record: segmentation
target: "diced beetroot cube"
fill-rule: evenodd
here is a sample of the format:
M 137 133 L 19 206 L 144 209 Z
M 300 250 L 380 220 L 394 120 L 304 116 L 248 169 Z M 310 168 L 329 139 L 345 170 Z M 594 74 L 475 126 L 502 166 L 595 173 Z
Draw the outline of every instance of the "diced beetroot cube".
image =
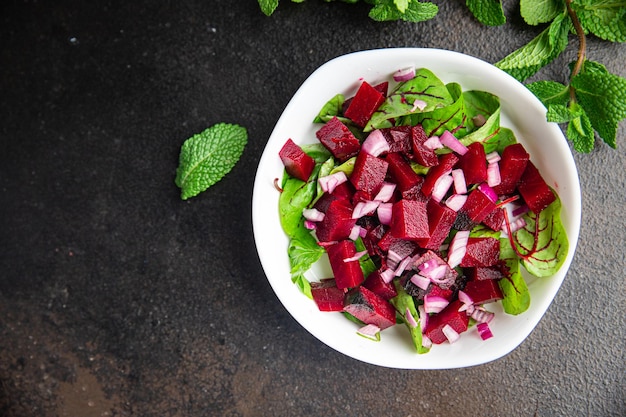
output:
M 453 210 L 432 199 L 427 202 L 427 213 L 428 217 L 430 238 L 424 246 L 424 248 L 438 250 L 448 236 L 456 217 L 457 213 Z
M 426 175 L 421 189 L 422 193 L 426 196 L 430 196 L 432 192 L 437 179 L 443 175 L 451 171 L 455 165 L 458 161 L 458 157 L 453 153 L 449 153 L 443 155 L 439 157 L 439 161 L 438 165 L 431 167 Z
M 497 281 L 498 280 L 488 279 L 486 280 L 476 280 L 467 282 L 463 290 L 471 299 L 474 304 L 484 304 L 503 299 L 503 295 Z
M 345 261 L 345 259 L 353 257 L 356 253 L 356 249 L 353 241 L 349 240 L 343 240 L 328 246 L 326 249 L 331 267 L 333 272 L 336 284 L 339 289 L 352 288 L 357 286 L 363 282 L 364 278 L 360 264 L 358 260 Z
M 353 171 L 349 178 L 350 182 L 353 184 L 357 191 L 362 191 L 365 193 L 366 199 L 372 199 L 379 190 L 387 174 L 388 162 L 380 158 L 371 155 L 366 152 L 362 151 L 357 155 Z
M 288 174 L 293 177 L 304 181 L 308 180 L 314 168 L 315 164 L 314 159 L 305 153 L 300 146 L 294 143 L 292 139 L 288 139 L 279 152 L 279 156 L 285 167 Z
M 392 234 L 391 230 L 387 230 L 385 234 L 381 237 L 377 244 L 380 249 L 382 250 L 386 253 L 390 249 L 394 242 L 395 242 L 402 239 L 397 237 L 396 237 Z
M 495 231 L 501 230 L 504 220 L 504 208 L 499 208 L 497 207 L 483 219 L 482 223 L 491 229 Z
M 499 167 L 501 179 L 501 183 L 493 188 L 498 195 L 511 195 L 515 190 L 516 186 L 524 171 L 529 160 L 530 156 L 521 143 L 515 143 L 507 146 L 503 151 L 499 163 Z
M 378 271 L 373 272 L 367 277 L 362 286 L 366 288 L 385 299 L 389 300 L 397 295 L 397 291 L 393 282 L 385 282 L 382 277 L 379 269 Z
M 388 143 L 390 148 L 389 152 L 400 153 L 408 155 L 412 151 L 411 144 L 411 126 L 397 126 L 393 127 L 380 129 Z
M 349 202 L 342 200 L 333 200 L 328 206 L 323 220 L 317 223 L 316 234 L 317 237 L 320 242 L 328 242 L 337 241 L 348 238 L 352 229 L 356 223 L 356 219 L 352 219 L 352 208 Z
M 352 290 L 347 294 L 344 306 L 344 310 L 363 322 L 367 324 L 372 324 L 377 326 L 382 330 L 396 324 L 396 316 L 394 307 L 386 300 L 363 286 L 361 286 Z
M 336 286 L 335 279 L 326 279 L 319 282 L 311 282 L 311 293 L 314 301 L 320 311 L 342 311 L 344 303 L 345 295 L 344 290 L 340 289 Z
M 421 124 L 412 127 L 411 134 L 411 141 L 414 160 L 421 165 L 428 167 L 434 166 L 438 164 L 439 160 L 434 150 L 424 145 L 424 144 L 428 138 Z
M 531 211 L 536 214 L 540 212 L 553 202 L 556 198 L 555 194 L 547 184 L 534 164 L 529 160 L 517 186 L 517 189 Z
M 442 330 L 445 325 L 450 325 L 458 334 L 466 331 L 468 327 L 469 319 L 465 311 L 460 312 L 458 311 L 462 304 L 458 299 L 449 304 L 440 312 L 429 317 L 428 323 L 424 333 L 433 343 L 438 344 L 444 343 L 447 339 Z
M 473 280 L 497 280 L 505 277 L 500 268 L 496 267 L 470 267 L 465 269 L 465 273 L 470 281 Z
M 464 213 L 470 221 L 476 224 L 481 222 L 496 208 L 496 204 L 479 188 L 476 188 L 469 193 L 466 201 L 459 211 L 460 213 Z
M 389 153 L 385 159 L 389 165 L 388 171 L 392 180 L 397 186 L 399 191 L 403 192 L 410 190 L 415 187 L 420 187 L 423 180 L 423 178 L 413 171 L 408 161 L 399 153 Z
M 427 242 L 430 236 L 427 212 L 426 207 L 426 203 L 420 201 L 408 200 L 401 200 L 393 204 L 392 209 L 392 217 L 390 227 L 391 234 L 395 237 L 414 241 L 421 245 Z
M 379 241 L 384 235 L 387 231 L 387 227 L 381 224 L 380 224 L 367 231 L 366 235 L 363 238 L 363 242 L 368 252 L 372 256 L 377 255 L 381 255 L 381 249 L 378 245 Z
M 342 162 L 358 154 L 360 147 L 360 142 L 353 134 L 346 125 L 341 122 L 337 117 L 333 117 L 316 132 L 316 136 L 321 143 L 327 148 L 336 159 Z
M 449 301 L 451 301 L 453 294 L 454 296 L 454 292 L 452 289 L 448 288 L 442 288 L 438 285 L 431 284 L 428 288 L 428 290 L 427 294 L 430 296 L 436 296 L 441 297 Z
M 391 241 L 387 252 L 391 251 L 396 254 L 399 258 L 404 259 L 405 257 L 414 255 L 418 248 L 417 244 L 411 241 L 402 239 L 396 239 Z
M 467 147 L 467 151 L 458 161 L 457 167 L 463 170 L 466 184 L 477 184 L 487 181 L 487 162 L 483 144 L 479 142 L 474 142 Z
M 385 96 L 364 80 L 351 101 L 344 114 L 348 118 L 352 120 L 355 124 L 361 127 L 365 127 L 372 115 L 385 100 Z
M 470 237 L 468 239 L 466 251 L 465 255 L 461 261 L 460 266 L 463 267 L 484 267 L 496 265 L 499 261 L 500 251 L 500 244 L 498 239 L 489 237 Z
M 379 92 L 385 97 L 387 97 L 388 91 L 388 84 L 390 84 L 386 81 L 384 81 L 374 86 L 374 90 L 375 89 Z

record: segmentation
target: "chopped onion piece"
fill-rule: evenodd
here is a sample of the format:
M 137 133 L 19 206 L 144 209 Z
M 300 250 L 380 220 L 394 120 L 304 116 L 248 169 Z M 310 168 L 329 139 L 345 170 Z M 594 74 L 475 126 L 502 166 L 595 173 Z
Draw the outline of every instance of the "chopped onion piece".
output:
M 393 77 L 394 81 L 399 82 L 406 81 L 410 80 L 414 78 L 416 73 L 415 71 L 415 67 L 414 66 L 410 66 L 397 70 L 393 75 Z
M 392 249 L 389 249 L 387 253 L 387 266 L 391 268 L 395 269 L 398 264 L 402 261 L 402 257 L 396 252 Z
M 451 344 L 456 342 L 460 337 L 459 333 L 454 330 L 449 324 L 447 324 L 443 326 L 442 331 L 448 340 Z
M 417 308 L 419 315 L 420 323 L 422 332 L 424 332 L 428 324 L 429 315 L 426 312 L 423 305 L 419 305 Z
M 380 204 L 380 201 L 359 201 L 354 207 L 352 214 L 352 219 L 358 219 L 364 216 L 371 215 L 374 213 Z
M 418 324 L 414 317 L 413 316 L 409 308 L 407 306 L 405 313 L 405 317 L 408 325 L 412 328 L 414 328 L 418 326 Z
M 498 162 L 493 162 L 488 164 L 487 169 L 487 183 L 490 187 L 494 187 L 500 184 L 501 182 L 501 178 L 499 166 Z
M 467 194 L 467 187 L 463 170 L 461 169 L 454 169 L 450 172 L 454 181 L 454 188 L 456 194 Z
M 436 283 L 441 283 L 442 278 L 444 278 L 447 270 L 449 268 L 445 264 L 439 265 L 438 265 L 427 272 L 422 273 L 432 281 Z
M 518 207 L 512 210 L 511 214 L 515 217 L 517 217 L 521 215 L 526 214 L 529 210 L 528 206 L 525 204 L 523 204 Z
M 453 151 L 460 155 L 464 155 L 469 149 L 463 144 L 450 132 L 446 130 L 442 134 L 439 139 L 442 144 L 449 148 Z
M 492 312 L 488 311 L 481 307 L 476 307 L 470 314 L 471 318 L 475 320 L 476 322 L 481 323 L 490 323 L 493 318 L 495 314 Z
M 314 230 L 317 228 L 317 224 L 316 222 L 305 219 L 304 224 L 305 228 L 309 230 Z
M 374 198 L 374 201 L 387 202 L 390 200 L 393 195 L 394 191 L 395 191 L 396 185 L 395 183 L 383 182 L 383 183 L 378 193 Z
M 377 215 L 379 220 L 381 224 L 385 225 L 389 225 L 391 223 L 392 211 L 392 203 L 382 203 L 378 206 L 377 211 Z
M 381 329 L 377 326 L 373 324 L 367 324 L 357 330 L 357 334 L 358 334 L 365 337 L 369 339 L 378 341 L 380 337 L 379 333 L 380 333 Z
M 439 149 L 443 148 L 443 144 L 441 142 L 439 137 L 437 136 L 431 136 L 424 142 L 424 146 L 432 150 Z
M 459 290 L 458 293 L 458 300 L 465 304 L 473 304 L 473 300 L 465 292 L 461 290 Z
M 420 274 L 413 274 L 410 279 L 411 282 L 423 290 L 427 290 L 430 284 L 430 279 Z
M 432 346 L 432 342 L 430 338 L 424 335 L 422 337 L 422 346 L 425 348 L 430 349 Z
M 381 130 L 377 129 L 370 133 L 364 141 L 362 145 L 361 150 L 373 156 L 378 156 L 384 153 L 389 152 L 390 148 L 389 144 L 385 138 Z
M 469 230 L 465 231 L 458 231 L 453 238 L 450 245 L 448 259 L 448 265 L 452 268 L 458 266 L 465 255 L 469 236 Z
M 422 111 L 426 108 L 427 104 L 426 102 L 422 100 L 416 99 L 414 102 L 412 107 L 410 111 L 412 113 L 419 109 L 421 111 Z
M 358 261 L 360 258 L 368 253 L 367 250 L 363 250 L 354 254 L 353 256 L 346 258 L 343 259 L 343 262 L 347 262 Z
M 501 230 L 507 234 L 508 234 L 509 230 L 510 230 L 511 234 L 525 227 L 527 223 L 526 224 L 526 220 L 522 217 L 520 217 L 509 223 L 507 228 L 507 224 L 504 221 Z
M 324 220 L 326 214 L 322 212 L 315 208 L 310 208 L 308 209 L 303 209 L 303 213 L 302 213 L 304 218 L 310 221 L 317 222 Z
M 401 261 L 395 270 L 394 273 L 395 276 L 400 276 L 405 271 L 412 260 L 412 257 L 408 256 Z
M 493 335 L 487 323 L 478 323 L 477 325 L 477 329 L 482 340 L 486 340 L 492 337 L 493 337 Z
M 331 194 L 337 186 L 347 181 L 348 179 L 346 175 L 343 171 L 338 171 L 334 173 L 320 178 L 319 177 L 318 182 L 320 186 L 323 191 Z
M 468 197 L 464 194 L 454 194 L 448 198 L 445 203 L 445 205 L 456 212 L 457 212 L 462 208 L 466 201 Z
M 424 308 L 426 313 L 438 313 L 444 309 L 450 302 L 444 298 L 439 296 L 429 295 L 428 294 L 424 296 Z
M 433 269 L 434 268 L 438 265 L 436 261 L 431 259 L 422 263 L 418 266 L 418 268 L 421 272 L 428 273 L 428 271 Z
M 431 196 L 435 201 L 440 202 L 447 193 L 449 189 L 453 182 L 453 177 L 449 173 L 441 176 L 436 180 Z
M 395 275 L 394 274 L 394 270 L 390 268 L 386 268 L 382 273 L 381 271 L 380 276 L 386 284 L 392 281 Z
M 354 241 L 361 237 L 362 231 L 365 230 L 364 228 L 359 225 L 354 225 L 351 230 L 350 234 L 349 235 L 349 239 Z
M 495 203 L 496 202 L 498 198 L 496 192 L 487 184 L 489 183 L 481 183 L 478 187 L 479 190 L 493 202 Z
M 488 163 L 490 163 L 499 162 L 501 159 L 501 157 L 497 151 L 493 151 L 486 155 L 486 159 Z

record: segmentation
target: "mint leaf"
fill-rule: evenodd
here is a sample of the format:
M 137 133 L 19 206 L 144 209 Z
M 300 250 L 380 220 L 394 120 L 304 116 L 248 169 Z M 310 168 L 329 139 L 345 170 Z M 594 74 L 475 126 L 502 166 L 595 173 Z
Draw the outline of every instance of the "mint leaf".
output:
M 200 133 L 193 136 L 185 141 L 181 148 L 178 167 L 176 173 L 175 183 L 181 190 L 181 198 L 185 200 L 202 192 L 221 179 L 230 172 L 240 158 L 247 143 L 248 138 L 246 128 L 233 124 L 221 123 L 213 126 Z
M 564 51 L 567 45 L 569 31 L 572 25 L 567 15 L 563 13 L 558 15 L 547 28 L 529 43 L 515 51 L 496 63 L 495 66 L 505 71 L 518 80 L 523 81 L 534 74 L 540 69 L 555 59 L 560 53 Z
M 401 13 L 405 13 L 406 9 L 407 10 L 410 0 L 394 0 L 394 3 L 396 7 Z
M 568 110 L 570 117 L 566 132 L 567 137 L 573 142 L 574 148 L 577 152 L 588 153 L 592 151 L 595 143 L 595 136 L 593 127 L 587 115 L 582 107 L 576 103 L 573 103 Z
M 560 104 L 550 104 L 547 108 L 546 118 L 548 122 L 561 123 L 566 123 L 571 120 L 573 115 L 571 114 L 570 110 L 567 106 Z M 577 117 L 581 115 L 576 115 L 573 117 Z
M 537 25 L 549 22 L 555 18 L 559 13 L 563 12 L 565 6 L 562 0 L 520 0 L 520 13 L 525 22 L 531 25 Z
M 411 22 L 419 22 L 429 20 L 436 16 L 438 12 L 438 6 L 429 2 L 421 2 L 417 0 L 409 0 L 406 8 L 403 13 L 398 7 L 396 3 L 399 0 L 378 0 L 370 11 L 368 16 L 375 21 L 388 21 L 401 20 Z
M 572 7 L 576 13 L 584 29 L 589 32 L 602 39 L 614 42 L 626 42 L 626 5 L 624 0 L 578 0 L 572 3 Z
M 485 25 L 492 26 L 498 26 L 503 24 L 507 21 L 502 8 L 502 4 L 501 0 L 466 0 L 466 5 L 475 18 Z
M 569 87 L 557 82 L 551 81 L 539 81 L 527 84 L 526 86 L 547 108 L 552 104 L 566 105 L 570 98 L 569 91 Z
M 263 13 L 267 16 L 268 16 L 272 15 L 275 10 L 278 6 L 279 2 L 279 0 L 258 0 L 259 5 Z
M 577 101 L 585 111 L 591 124 L 598 134 L 609 146 L 616 148 L 616 135 L 619 122 L 626 117 L 626 79 L 602 70 L 597 64 L 584 65 L 580 73 L 572 78 L 571 84 L 574 89 Z

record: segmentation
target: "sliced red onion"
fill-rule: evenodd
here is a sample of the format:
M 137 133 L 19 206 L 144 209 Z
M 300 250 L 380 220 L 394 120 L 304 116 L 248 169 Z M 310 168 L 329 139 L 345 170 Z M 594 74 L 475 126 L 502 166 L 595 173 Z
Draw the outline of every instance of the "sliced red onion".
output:
M 439 149 L 443 148 L 443 144 L 441 142 L 439 137 L 437 136 L 431 136 L 433 137 L 429 137 L 424 143 L 425 144 L 423 145 L 432 150 Z
M 409 255 L 400 262 L 394 272 L 395 277 L 396 276 L 400 276 L 406 270 L 410 263 L 411 263 L 412 259 Z
M 331 194 L 337 186 L 347 181 L 348 179 L 346 175 L 343 171 L 338 171 L 334 173 L 320 178 L 319 177 L 318 182 L 320 186 L 323 191 Z
M 433 259 L 426 261 L 418 265 L 418 269 L 422 272 L 427 273 L 438 265 L 437 261 Z
M 413 316 L 409 308 L 407 306 L 405 313 L 405 317 L 407 321 L 407 324 L 412 328 L 414 328 L 418 326 L 418 323 Z
M 430 349 L 432 346 L 432 340 L 426 336 L 424 334 L 422 337 L 422 346 L 425 348 Z
M 387 253 L 387 266 L 393 269 L 395 269 L 402 259 L 401 255 L 400 255 L 396 252 L 394 250 L 390 249 Z
M 454 194 L 448 198 L 445 203 L 445 205 L 456 212 L 457 212 L 462 208 L 466 201 L 468 197 L 464 194 Z
M 482 340 L 486 340 L 492 337 L 493 337 L 493 335 L 487 323 L 478 323 L 477 325 L 477 329 Z
M 389 152 L 390 148 L 389 144 L 385 138 L 381 130 L 377 129 L 370 133 L 364 141 L 362 145 L 361 150 L 373 156 L 378 156 L 384 153 Z
M 393 75 L 393 77 L 394 81 L 399 82 L 406 81 L 410 80 L 414 78 L 416 73 L 415 68 L 414 66 L 408 66 L 410 67 L 403 68 L 396 71 Z
M 347 262 L 358 261 L 360 258 L 368 253 L 367 250 L 363 250 L 363 251 L 356 252 L 353 256 L 346 258 L 343 259 L 343 262 Z
M 467 194 L 467 187 L 463 170 L 461 169 L 452 169 L 451 173 L 453 180 L 455 192 L 457 194 Z
M 460 336 L 460 334 L 453 329 L 449 324 L 447 324 L 443 326 L 442 331 L 448 340 L 450 344 L 454 343 L 459 340 Z
M 354 241 L 358 239 L 362 235 L 362 231 L 365 230 L 364 228 L 359 225 L 354 225 L 351 230 L 350 234 L 349 235 L 349 239 Z
M 493 162 L 488 164 L 487 169 L 487 183 L 490 187 L 494 187 L 500 184 L 501 182 L 501 178 L 499 166 L 498 162 Z
M 488 163 L 490 163 L 499 162 L 501 159 L 501 157 L 497 151 L 493 151 L 486 155 L 486 159 Z
M 417 308 L 419 314 L 419 318 L 421 327 L 422 333 L 424 332 L 428 324 L 429 316 L 426 312 L 423 305 L 419 305 Z
M 445 277 L 448 267 L 448 266 L 444 264 L 440 265 L 438 265 L 435 267 L 431 269 L 426 272 L 422 272 L 423 275 L 427 277 L 432 281 L 436 283 L 440 283 L 444 282 L 441 280 Z
M 377 215 L 379 220 L 381 224 L 385 225 L 389 225 L 391 222 L 392 214 L 392 210 L 393 204 L 391 203 L 382 203 L 378 206 L 377 211 Z
M 495 314 L 492 312 L 488 311 L 481 307 L 476 307 L 473 312 L 470 313 L 471 318 L 473 318 L 476 322 L 481 323 L 490 323 L 493 318 Z
M 392 281 L 395 275 L 394 274 L 394 270 L 390 268 L 386 268 L 382 273 L 381 271 L 380 276 L 386 284 Z
M 481 183 L 478 187 L 479 190 L 493 202 L 495 203 L 496 202 L 498 198 L 496 192 L 486 183 Z
M 473 304 L 473 300 L 465 292 L 460 290 L 459 292 L 458 290 L 458 300 L 465 304 Z
M 510 229 L 510 232 L 513 233 L 525 227 L 527 223 L 526 224 L 526 220 L 522 217 L 519 217 L 512 222 L 510 222 L 508 228 L 505 222 L 503 222 L 503 224 L 501 228 L 502 231 L 508 234 L 508 230 Z
M 453 182 L 453 177 L 448 173 L 441 176 L 436 180 L 431 196 L 435 201 L 440 202 L 447 193 L 451 186 Z
M 317 227 L 317 222 L 312 221 L 305 219 L 304 224 L 305 228 L 309 230 L 315 230 Z
M 317 222 L 324 220 L 326 214 L 320 211 L 315 208 L 310 208 L 308 209 L 303 209 L 303 213 L 302 213 L 304 218 L 310 221 Z
M 427 104 L 426 102 L 422 100 L 416 99 L 414 102 L 412 107 L 410 111 L 412 113 L 419 109 L 421 111 L 422 111 L 426 108 Z
M 439 139 L 442 144 L 450 149 L 460 155 L 464 155 L 469 149 L 463 144 L 450 132 L 446 130 L 442 134 Z
M 379 334 L 381 330 L 380 327 L 377 326 L 373 324 L 367 324 L 357 330 L 357 334 L 373 340 L 378 340 Z
M 469 236 L 469 231 L 457 231 L 451 242 L 449 250 L 448 259 L 448 265 L 452 268 L 458 266 L 465 255 Z
M 426 313 L 438 313 L 444 309 L 450 302 L 444 298 L 439 296 L 429 295 L 428 294 L 424 296 L 424 308 Z
M 528 206 L 525 204 L 523 204 L 518 207 L 512 210 L 511 214 L 515 217 L 517 217 L 521 215 L 526 214 L 529 210 Z
M 396 188 L 396 184 L 395 183 L 383 182 L 383 183 L 379 191 L 375 197 L 374 196 L 374 201 L 387 202 L 391 199 Z
M 413 274 L 410 279 L 410 281 L 418 287 L 424 290 L 427 290 L 431 282 L 430 279 L 420 274 Z
M 354 207 L 352 214 L 352 219 L 358 219 L 364 216 L 371 215 L 374 213 L 380 204 L 380 201 L 359 201 Z

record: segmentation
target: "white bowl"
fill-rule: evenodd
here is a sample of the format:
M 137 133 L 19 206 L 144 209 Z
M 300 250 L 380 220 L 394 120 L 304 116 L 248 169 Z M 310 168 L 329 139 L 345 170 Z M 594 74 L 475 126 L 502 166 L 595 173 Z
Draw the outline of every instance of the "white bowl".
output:
M 544 106 L 520 83 L 501 70 L 479 59 L 451 51 L 433 49 L 397 48 L 357 52 L 336 58 L 321 66 L 306 80 L 288 104 L 269 139 L 259 164 L 254 185 L 252 215 L 254 234 L 259 257 L 270 284 L 287 311 L 309 332 L 328 346 L 357 360 L 386 367 L 409 369 L 442 369 L 466 367 L 493 361 L 511 352 L 528 336 L 543 316 L 559 289 L 571 263 L 578 239 L 581 215 L 581 196 L 577 170 L 566 140 L 557 124 L 546 122 Z M 311 123 L 322 106 L 338 92 L 348 97 L 354 94 L 362 79 L 372 84 L 390 79 L 394 71 L 411 65 L 431 69 L 444 83 L 458 82 L 464 90 L 483 90 L 499 96 L 501 103 L 501 125 L 512 129 L 546 180 L 558 193 L 562 202 L 562 221 L 569 239 L 569 253 L 559 272 L 551 277 L 536 279 L 526 275 L 532 303 L 527 311 L 517 317 L 504 313 L 498 303 L 491 304 L 490 309 L 496 313 L 496 318 L 489 324 L 494 336 L 484 342 L 475 331 L 464 332 L 456 343 L 436 345 L 426 354 L 416 354 L 405 325 L 398 325 L 382 331 L 380 343 L 356 335 L 357 326 L 339 313 L 320 312 L 313 301 L 304 296 L 291 280 L 287 251 L 288 239 L 281 229 L 278 212 L 278 193 L 273 179 L 282 177 L 283 167 L 277 153 L 289 137 L 300 144 L 316 142 L 315 131 L 321 126 Z M 330 276 L 323 262 L 321 266 L 307 277 L 313 280 Z

